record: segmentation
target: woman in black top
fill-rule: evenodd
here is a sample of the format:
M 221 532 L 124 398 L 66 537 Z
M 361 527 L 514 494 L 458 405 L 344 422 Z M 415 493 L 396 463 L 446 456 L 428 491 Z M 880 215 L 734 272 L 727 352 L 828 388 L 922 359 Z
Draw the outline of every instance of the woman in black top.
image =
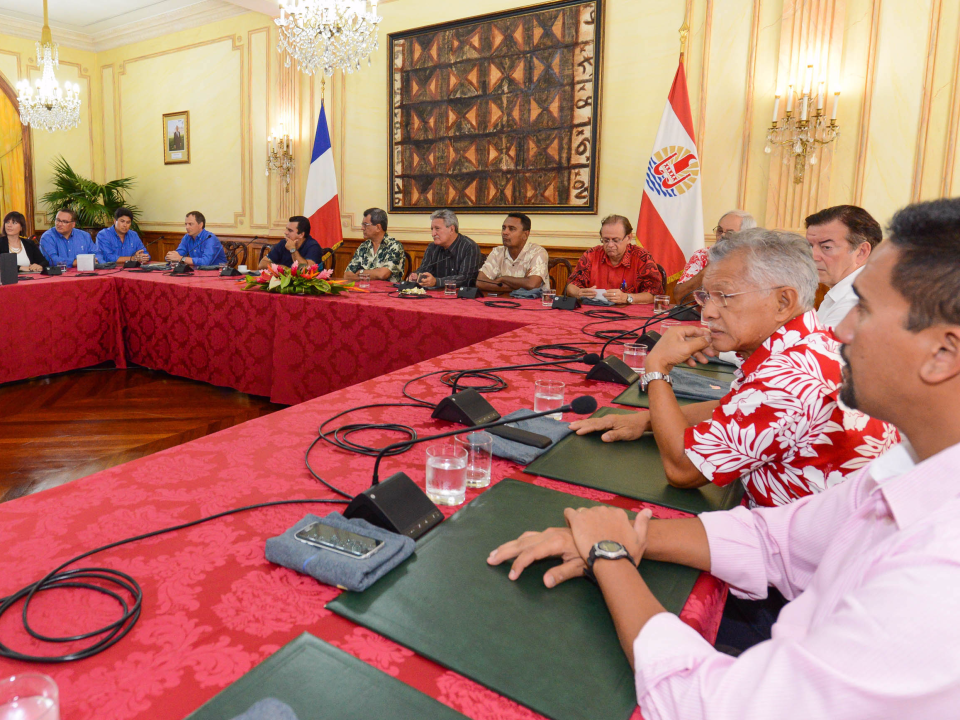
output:
M 25 267 L 30 271 L 37 272 L 48 266 L 48 262 L 36 244 L 25 237 L 26 231 L 26 220 L 22 213 L 14 211 L 7 213 L 3 220 L 2 233 L 0 233 L 0 253 L 20 254 L 19 267 Z

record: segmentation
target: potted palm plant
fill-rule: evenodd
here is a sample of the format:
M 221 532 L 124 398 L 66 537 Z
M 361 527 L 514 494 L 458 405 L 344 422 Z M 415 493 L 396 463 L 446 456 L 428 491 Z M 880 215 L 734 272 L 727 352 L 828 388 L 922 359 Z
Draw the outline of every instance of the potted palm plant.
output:
M 61 155 L 53 161 L 53 175 L 51 181 L 54 189 L 42 196 L 41 202 L 52 213 L 67 206 L 77 212 L 78 219 L 77 226 L 89 232 L 95 237 L 97 231 L 112 224 L 114 211 L 121 206 L 130 209 L 133 216 L 132 228 L 139 233 L 140 229 L 138 223 L 141 213 L 138 207 L 127 202 L 125 196 L 135 184 L 135 179 L 131 177 L 114 180 L 105 184 L 100 184 L 79 175 Z

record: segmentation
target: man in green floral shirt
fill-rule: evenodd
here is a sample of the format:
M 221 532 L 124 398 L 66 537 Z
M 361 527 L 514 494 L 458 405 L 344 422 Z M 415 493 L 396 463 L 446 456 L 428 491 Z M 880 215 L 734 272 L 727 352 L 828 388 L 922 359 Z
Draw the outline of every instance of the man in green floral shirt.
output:
M 362 270 L 373 280 L 401 281 L 404 259 L 404 249 L 400 242 L 391 237 L 386 236 L 388 221 L 384 210 L 377 208 L 365 210 L 362 225 L 364 241 L 359 245 L 343 276 L 349 280 L 356 280 Z

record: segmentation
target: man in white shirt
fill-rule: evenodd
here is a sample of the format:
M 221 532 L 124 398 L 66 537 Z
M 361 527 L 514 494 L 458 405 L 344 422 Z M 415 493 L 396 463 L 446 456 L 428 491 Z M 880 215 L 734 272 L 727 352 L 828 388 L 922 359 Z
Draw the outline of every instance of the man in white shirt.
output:
M 545 249 L 529 240 L 532 225 L 529 217 L 521 213 L 510 213 L 503 221 L 501 233 L 502 245 L 493 249 L 481 268 L 476 281 L 477 287 L 487 292 L 510 292 L 520 289 L 526 290 L 549 289 L 548 265 L 549 259 Z
M 836 327 L 857 301 L 853 288 L 854 281 L 861 271 L 872 251 L 882 240 L 882 231 L 878 222 L 864 209 L 850 205 L 839 205 L 822 210 L 805 218 L 806 237 L 811 246 L 821 283 L 830 287 L 817 312 L 821 324 L 826 327 Z

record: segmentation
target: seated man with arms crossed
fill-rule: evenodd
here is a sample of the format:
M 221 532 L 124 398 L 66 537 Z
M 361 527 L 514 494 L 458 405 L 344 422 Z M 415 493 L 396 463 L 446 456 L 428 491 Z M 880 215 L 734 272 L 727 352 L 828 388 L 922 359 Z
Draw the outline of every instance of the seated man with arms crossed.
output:
M 701 288 L 705 269 L 709 262 L 708 249 L 702 248 L 694 252 L 689 258 L 673 291 L 673 300 L 678 304 L 684 301 L 693 291 Z M 757 224 L 752 215 L 742 210 L 731 210 L 723 215 L 714 229 L 715 242 L 719 244 L 727 233 L 756 228 Z
M 519 289 L 530 290 L 549 289 L 548 256 L 544 248 L 528 240 L 532 225 L 529 217 L 521 213 L 510 213 L 504 221 L 501 230 L 502 245 L 493 249 L 478 274 L 476 285 L 482 290 L 489 292 L 509 292 Z
M 103 229 L 98 233 L 96 241 L 96 258 L 98 262 L 105 263 L 117 262 L 122 263 L 132 260 L 142 262 L 147 262 L 151 259 L 142 241 L 137 233 L 131 229 L 133 218 L 132 212 L 123 206 L 114 211 L 114 223 L 111 227 Z
M 284 232 L 285 238 L 274 245 L 269 253 L 260 260 L 259 269 L 268 269 L 272 263 L 289 268 L 296 262 L 301 266 L 321 265 L 324 251 L 317 241 L 310 236 L 310 220 L 303 216 L 294 216 L 289 218 Z
M 838 404 L 842 365 L 836 341 L 819 325 L 813 307 L 818 281 L 809 246 L 801 236 L 757 228 L 728 235 L 723 242 L 711 248 L 703 289 L 694 293 L 708 328 L 684 326 L 669 329 L 648 355 L 641 383 L 649 394 L 650 411 L 572 422 L 570 427 L 581 434 L 604 429 L 604 441 L 635 439 L 652 428 L 669 482 L 676 487 L 699 487 L 711 482 L 721 486 L 742 481 L 751 507 L 783 505 L 836 484 L 899 441 L 895 428 Z M 699 356 L 709 347 L 711 353 L 735 350 L 744 360 L 726 397 L 680 407 L 668 381 L 671 368 Z
M 620 215 L 610 215 L 601 220 L 601 244 L 583 253 L 569 281 L 565 291 L 568 296 L 584 298 L 596 298 L 598 289 L 604 290 L 604 298 L 614 304 L 652 303 L 655 295 L 661 294 L 664 290 L 659 269 L 651 254 L 644 248 L 631 242 L 633 237 L 633 227 L 628 219 Z
M 96 254 L 96 247 L 90 235 L 86 231 L 76 228 L 77 213 L 69 208 L 63 208 L 56 213 L 55 220 L 55 226 L 44 232 L 40 239 L 40 249 L 51 265 L 63 264 L 76 267 L 78 254 Z
M 635 677 L 638 704 L 647 720 L 715 718 L 802 720 L 810 718 L 889 720 L 956 717 L 960 701 L 960 547 L 960 415 L 956 410 L 960 381 L 960 200 L 950 198 L 906 207 L 894 216 L 888 240 L 879 246 L 853 285 L 859 302 L 836 328 L 846 362 L 840 398 L 848 405 L 896 425 L 909 440 L 868 465 L 848 481 L 784 507 L 709 512 L 689 519 L 651 520 L 650 510 L 641 510 L 632 526 L 621 509 L 606 507 L 564 511 L 569 527 L 526 535 L 495 550 L 487 561 L 494 565 L 516 557 L 510 576 L 515 578 L 534 561 L 558 555 L 565 562 L 548 570 L 544 580 L 548 587 L 581 574 L 590 562 Z M 643 560 L 676 562 L 706 571 L 729 583 L 737 595 L 761 599 L 772 585 L 791 600 L 780 613 L 771 638 L 733 658 L 710 647 L 698 633 L 665 611 L 642 580 Z
M 372 280 L 388 280 L 392 282 L 401 282 L 404 262 L 404 249 L 401 243 L 395 239 L 386 235 L 388 224 L 387 214 L 383 209 L 371 208 L 364 212 L 362 224 L 363 241 L 358 247 L 344 274 L 345 279 L 356 280 L 362 270 Z
M 408 276 L 409 281 L 418 283 L 421 287 L 444 288 L 446 283 L 453 282 L 459 287 L 471 286 L 475 283 L 482 261 L 482 257 L 479 247 L 473 240 L 459 232 L 459 222 L 455 213 L 447 209 L 434 211 L 430 217 L 433 242 L 427 249 L 418 270 Z
M 806 237 L 811 246 L 820 281 L 830 288 L 817 311 L 821 324 L 828 328 L 836 326 L 856 303 L 856 296 L 853 290 L 853 283 L 867 261 L 871 252 L 882 240 L 882 230 L 878 222 L 864 209 L 850 205 L 841 205 L 822 210 L 805 218 Z
M 222 244 L 216 236 L 205 229 L 205 216 L 198 211 L 190 211 L 185 218 L 185 226 L 186 232 L 177 250 L 168 252 L 165 258 L 168 262 L 178 262 L 182 261 L 188 265 L 200 266 L 226 264 L 226 257 Z

